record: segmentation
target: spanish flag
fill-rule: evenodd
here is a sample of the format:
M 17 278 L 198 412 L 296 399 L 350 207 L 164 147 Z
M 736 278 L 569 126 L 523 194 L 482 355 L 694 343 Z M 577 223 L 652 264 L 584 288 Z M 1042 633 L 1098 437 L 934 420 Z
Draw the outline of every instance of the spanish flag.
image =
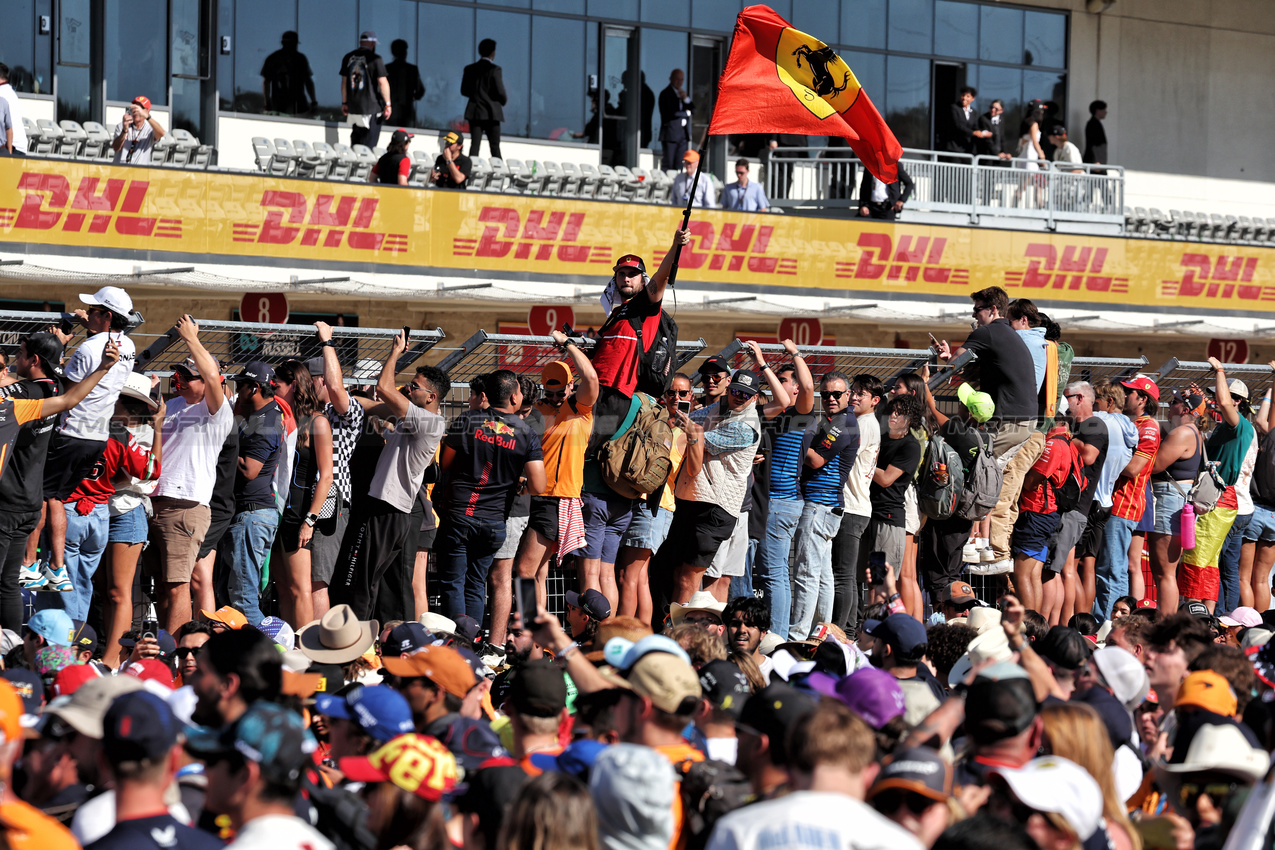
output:
M 845 62 L 825 43 L 794 28 L 767 5 L 747 6 L 738 16 L 728 63 L 719 81 L 718 95 L 709 129 L 711 135 L 766 133 L 786 133 L 844 137 L 868 170 L 887 184 L 897 180 L 896 162 L 902 157 L 902 147 Z

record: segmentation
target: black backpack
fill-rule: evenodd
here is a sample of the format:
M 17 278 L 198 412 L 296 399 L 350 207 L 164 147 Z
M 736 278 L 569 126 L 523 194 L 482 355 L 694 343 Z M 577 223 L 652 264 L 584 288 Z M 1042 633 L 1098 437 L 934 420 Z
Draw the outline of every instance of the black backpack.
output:
M 723 816 L 752 801 L 754 795 L 748 778 L 735 766 L 725 762 L 709 759 L 702 761 L 685 761 L 676 766 L 680 779 L 680 792 L 683 805 L 685 846 L 687 850 L 703 850 L 717 821 Z
M 642 326 L 642 317 L 626 319 L 634 330 L 637 340 L 637 391 L 644 392 L 658 400 L 662 398 L 678 368 L 677 355 L 678 325 L 666 311 L 661 310 L 655 338 L 648 347 Z M 598 331 L 599 338 L 614 323 L 620 320 L 616 311 Z
M 1255 463 L 1254 473 L 1252 477 L 1250 491 L 1255 500 L 1267 506 L 1275 506 L 1275 429 L 1262 437 Z

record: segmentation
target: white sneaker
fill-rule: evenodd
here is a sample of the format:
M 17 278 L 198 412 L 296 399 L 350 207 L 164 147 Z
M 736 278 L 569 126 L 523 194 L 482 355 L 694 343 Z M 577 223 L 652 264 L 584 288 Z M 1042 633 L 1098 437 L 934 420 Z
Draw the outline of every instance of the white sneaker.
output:
M 977 575 L 998 575 L 1012 572 L 1013 568 L 1013 562 L 1010 558 L 997 561 L 995 560 L 989 562 L 971 563 L 966 565 L 969 573 Z
M 963 548 L 963 561 L 967 563 L 976 563 L 981 561 L 981 554 L 979 550 L 972 541 L 966 543 Z
M 40 563 L 38 561 L 28 565 L 21 565 L 20 570 L 19 580 L 21 588 L 28 589 L 34 589 L 48 583 L 44 578 Z
M 73 591 L 73 585 L 70 581 L 65 567 L 53 568 L 49 565 L 45 567 L 44 575 L 47 579 L 47 586 L 43 589 L 49 592 L 56 592 L 60 593 Z
M 994 551 L 990 546 L 980 549 L 980 556 L 978 560 L 983 563 L 992 563 L 998 560 Z

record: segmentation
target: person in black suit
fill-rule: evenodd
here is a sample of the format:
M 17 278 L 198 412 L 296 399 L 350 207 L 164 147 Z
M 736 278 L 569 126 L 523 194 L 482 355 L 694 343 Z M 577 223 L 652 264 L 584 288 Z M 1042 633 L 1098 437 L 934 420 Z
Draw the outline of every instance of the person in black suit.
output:
M 1086 145 L 1083 156 L 1084 163 L 1101 164 L 1109 162 L 1108 155 L 1108 144 L 1104 126 L 1102 122 L 1107 116 L 1108 105 L 1104 100 L 1094 100 L 1089 106 L 1091 117 L 1085 126 L 1085 141 Z
M 1003 101 L 997 99 L 992 101 L 988 112 L 979 117 L 979 129 L 987 134 L 975 139 L 976 152 L 982 156 L 994 156 L 999 158 L 999 162 L 986 164 L 1006 166 L 1012 157 L 1012 153 L 1006 151 L 1004 143 L 1004 112 Z
M 886 185 L 865 168 L 860 184 L 860 216 L 893 222 L 914 191 L 914 182 L 901 163 L 897 163 L 897 181 Z
M 659 95 L 658 102 L 661 119 L 661 126 L 659 138 L 662 144 L 662 167 L 665 171 L 680 169 L 683 155 L 688 149 L 690 138 L 690 117 L 693 111 L 693 105 L 687 93 L 683 87 L 685 76 L 681 69 L 674 69 L 670 75 L 669 84 Z
M 426 89 L 420 76 L 418 66 L 407 62 L 408 44 L 404 39 L 396 39 L 391 44 L 391 53 L 394 59 L 386 65 L 391 95 L 392 112 L 400 125 L 404 127 L 416 127 L 416 102 L 425 96 Z
M 972 106 L 978 91 L 972 87 L 966 85 L 960 89 L 960 101 L 951 106 L 951 117 L 946 148 L 949 152 L 975 154 L 975 138 L 987 138 L 988 131 L 978 129 L 979 116 Z
M 479 61 L 464 67 L 460 93 L 469 99 L 464 115 L 469 124 L 471 135 L 470 157 L 478 156 L 483 135 L 487 134 L 491 157 L 500 158 L 500 125 L 504 118 L 503 106 L 507 104 L 507 94 L 503 84 L 502 69 L 493 62 L 497 42 L 487 37 L 478 44 Z

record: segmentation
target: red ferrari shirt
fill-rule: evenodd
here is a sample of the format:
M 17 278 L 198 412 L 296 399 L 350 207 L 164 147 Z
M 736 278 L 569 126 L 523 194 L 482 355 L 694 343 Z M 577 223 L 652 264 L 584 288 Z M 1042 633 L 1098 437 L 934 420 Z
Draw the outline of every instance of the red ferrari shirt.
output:
M 1039 486 L 1031 490 L 1024 489 L 1021 495 L 1019 505 L 1020 510 L 1044 514 L 1049 514 L 1057 511 L 1054 488 L 1062 486 L 1070 470 L 1072 462 L 1072 450 L 1067 432 L 1061 429 L 1050 432 L 1041 455 L 1032 467 L 1032 471 L 1040 473 L 1046 479 Z
M 1153 417 L 1144 415 L 1133 420 L 1137 431 L 1137 443 L 1133 457 L 1144 457 L 1147 461 L 1142 471 L 1133 479 L 1123 477 L 1118 479 L 1117 486 L 1113 493 L 1112 516 L 1134 521 L 1140 521 L 1146 507 L 1146 484 L 1151 474 L 1156 454 L 1160 445 L 1161 435 L 1159 424 Z
M 601 332 L 591 359 L 601 385 L 610 387 L 627 396 L 632 396 L 637 387 L 638 357 L 638 340 L 632 321 L 641 322 L 644 346 L 649 349 L 658 334 L 661 304 L 652 302 L 644 289 L 614 309 L 613 318 Z
M 127 444 L 113 434 L 108 441 L 102 458 L 66 501 L 76 505 L 80 515 L 89 515 L 94 505 L 105 504 L 115 491 L 114 477 L 122 470 L 132 477 L 145 481 L 157 479 L 160 473 L 160 464 L 154 460 L 151 450 L 139 444 L 135 435 L 127 434 Z

